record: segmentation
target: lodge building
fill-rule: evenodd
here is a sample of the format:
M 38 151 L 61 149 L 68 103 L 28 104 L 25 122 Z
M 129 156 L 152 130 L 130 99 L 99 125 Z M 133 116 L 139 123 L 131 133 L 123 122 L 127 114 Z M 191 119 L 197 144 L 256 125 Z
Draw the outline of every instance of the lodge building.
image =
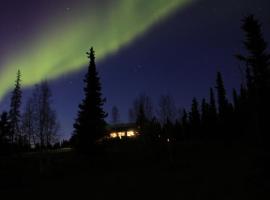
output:
M 120 124 L 108 125 L 107 128 L 107 132 L 106 139 L 118 139 L 131 138 L 135 138 L 139 136 L 138 128 L 137 128 L 136 124 L 132 123 L 129 123 L 125 124 Z

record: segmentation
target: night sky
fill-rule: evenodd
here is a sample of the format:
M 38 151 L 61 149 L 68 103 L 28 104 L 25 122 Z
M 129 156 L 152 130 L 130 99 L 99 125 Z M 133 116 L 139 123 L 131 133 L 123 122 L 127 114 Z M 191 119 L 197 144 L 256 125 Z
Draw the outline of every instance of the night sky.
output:
M 149 95 L 156 105 L 161 94 L 170 94 L 179 108 L 190 107 L 191 99 L 195 96 L 200 99 L 208 95 L 209 87 L 214 85 L 216 72 L 222 71 L 228 94 L 234 87 L 238 87 L 243 77 L 239 68 L 241 64 L 233 57 L 237 53 L 244 52 L 242 43 L 243 33 L 240 28 L 242 18 L 248 14 L 253 14 L 263 23 L 263 30 L 266 41 L 270 42 L 270 0 L 164 0 L 91 0 L 0 0 L 0 111 L 7 110 L 9 106 L 9 92 L 15 79 L 17 69 L 21 69 L 24 88 L 24 103 L 31 92 L 31 86 L 45 79 L 49 80 L 53 95 L 53 106 L 56 110 L 61 124 L 61 133 L 64 138 L 68 138 L 72 131 L 72 126 L 77 113 L 78 105 L 83 97 L 83 79 L 86 72 L 87 60 L 85 53 L 92 45 L 96 49 L 97 65 L 101 78 L 104 96 L 108 99 L 104 108 L 108 113 L 114 105 L 119 107 L 121 121 L 128 121 L 128 110 L 135 98 L 142 93 Z

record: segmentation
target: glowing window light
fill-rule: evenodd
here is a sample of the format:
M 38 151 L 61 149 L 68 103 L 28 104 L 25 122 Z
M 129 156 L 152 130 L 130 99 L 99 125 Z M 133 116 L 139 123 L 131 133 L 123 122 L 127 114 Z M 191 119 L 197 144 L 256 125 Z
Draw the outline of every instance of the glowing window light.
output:
M 125 136 L 125 132 L 118 132 L 118 138 L 119 136 L 121 140 L 121 137 L 124 137 Z
M 127 132 L 127 137 L 131 137 L 135 136 L 135 132 L 132 130 L 128 131 Z
M 116 138 L 118 136 L 117 133 L 111 133 L 110 136 L 112 138 Z

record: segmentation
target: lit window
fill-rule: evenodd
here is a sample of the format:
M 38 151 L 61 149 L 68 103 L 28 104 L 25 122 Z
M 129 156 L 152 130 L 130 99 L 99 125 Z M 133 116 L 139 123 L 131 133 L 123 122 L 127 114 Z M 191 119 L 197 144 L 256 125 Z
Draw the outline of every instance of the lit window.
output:
M 120 137 L 120 138 L 125 136 L 125 132 L 118 132 L 118 137 Z
M 127 132 L 127 137 L 131 137 L 135 136 L 135 132 L 132 130 L 128 131 Z
M 117 133 L 111 133 L 110 136 L 112 138 L 116 138 L 117 137 Z

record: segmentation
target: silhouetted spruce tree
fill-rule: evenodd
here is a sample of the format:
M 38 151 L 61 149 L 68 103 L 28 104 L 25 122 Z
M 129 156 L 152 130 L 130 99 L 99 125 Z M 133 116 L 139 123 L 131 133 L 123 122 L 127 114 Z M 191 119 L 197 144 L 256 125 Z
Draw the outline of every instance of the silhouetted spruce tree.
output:
M 231 142 L 235 136 L 232 134 L 234 134 L 232 130 L 231 130 L 233 125 L 232 124 L 233 107 L 231 103 L 230 104 L 227 98 L 223 80 L 222 76 L 220 72 L 217 73 L 216 86 L 217 93 L 218 107 L 218 125 L 217 123 L 218 128 L 217 130 L 219 133 L 220 139 L 227 144 L 231 143 Z
M 152 122 L 154 117 L 153 114 L 153 106 L 152 101 L 149 96 L 145 95 L 146 94 L 142 94 L 138 97 L 137 97 L 133 103 L 132 109 L 129 110 L 132 111 L 132 118 L 135 118 L 135 122 L 138 128 L 141 135 L 141 137 L 140 137 L 144 143 L 145 144 L 150 144 L 154 136 L 153 134 L 154 134 L 152 130 L 153 127 Z
M 17 75 L 15 83 L 15 87 L 11 95 L 11 99 L 9 115 L 11 132 L 10 133 L 10 139 L 11 143 L 18 143 L 20 139 L 21 135 L 20 134 L 20 120 L 21 116 L 20 112 L 21 100 L 22 96 L 21 85 L 21 73 L 19 69 L 17 72 Z
M 192 102 L 191 111 L 189 117 L 190 124 L 191 128 L 192 139 L 197 140 L 199 140 L 201 136 L 200 136 L 199 132 L 200 128 L 200 115 L 198 102 L 196 98 L 193 98 Z
M 269 72 L 270 58 L 270 54 L 266 53 L 267 49 L 267 44 L 264 39 L 262 33 L 261 29 L 261 25 L 259 23 L 254 17 L 253 15 L 249 15 L 251 16 L 247 16 L 243 21 L 243 25 L 242 28 L 245 32 L 246 39 L 244 42 L 244 44 L 250 55 L 244 56 L 239 55 L 239 59 L 246 61 L 248 66 L 249 66 L 251 71 L 250 74 L 253 85 L 258 91 L 263 93 L 266 91 L 262 91 L 259 89 L 267 89 L 267 86 L 270 87 L 269 84 L 270 75 Z
M 147 113 L 146 111 L 147 107 L 145 105 L 145 101 L 141 101 L 142 99 L 138 101 L 137 102 L 136 121 L 136 125 L 138 128 L 140 134 L 140 138 L 142 142 L 142 146 L 140 146 L 144 149 L 145 153 L 152 153 L 154 147 L 155 149 L 156 142 L 156 138 L 159 136 L 157 135 L 162 135 L 162 131 L 160 129 L 158 122 L 156 118 L 152 118 L 152 120 L 147 117 Z
M 210 127 L 209 125 L 209 129 L 208 136 L 209 134 L 208 140 L 215 140 L 217 137 L 217 131 L 216 133 L 217 125 L 217 120 L 218 122 L 217 115 L 217 110 L 215 97 L 214 92 L 212 88 L 210 88 L 210 95 L 209 112 L 209 123 L 211 123 Z
M 105 135 L 106 127 L 105 117 L 108 115 L 103 111 L 103 107 L 105 100 L 102 96 L 100 79 L 96 68 L 95 59 L 95 55 L 93 47 L 87 53 L 88 57 L 90 61 L 88 67 L 88 71 L 85 77 L 84 82 L 85 83 L 84 92 L 85 96 L 82 102 L 79 106 L 78 116 L 74 125 L 75 146 L 79 151 L 83 152 L 87 152 L 90 150 L 94 150 L 94 147 L 97 140 L 101 138 Z
M 243 24 L 242 28 L 245 33 L 245 39 L 244 44 L 248 54 L 244 56 L 237 56 L 246 63 L 248 68 L 250 72 L 249 76 L 248 99 L 248 106 L 251 111 L 250 114 L 249 124 L 245 125 L 249 128 L 249 135 L 252 136 L 249 141 L 256 144 L 257 148 L 256 154 L 260 159 L 256 159 L 256 168 L 260 169 L 261 173 L 257 173 L 256 181 L 260 188 L 266 188 L 267 182 L 269 179 L 269 171 L 270 165 L 268 164 L 270 148 L 269 144 L 270 140 L 270 116 L 269 118 L 270 109 L 270 55 L 267 51 L 267 44 L 263 37 L 260 23 L 255 19 L 253 15 L 249 15 L 243 20 Z M 251 123 L 254 126 L 250 126 Z M 258 162 L 260 160 L 263 162 Z
M 270 128 L 269 127 L 270 99 L 269 95 L 270 89 L 270 54 L 266 52 L 267 50 L 267 44 L 263 37 L 260 23 L 255 19 L 253 15 L 250 15 L 244 18 L 242 28 L 245 33 L 245 38 L 244 45 L 248 52 L 248 55 L 244 56 L 242 55 L 238 55 L 238 58 L 246 63 L 249 70 L 247 76 L 249 100 L 252 111 L 255 132 L 258 140 L 263 143 L 268 143 L 270 139 L 269 132 Z
M 224 119 L 228 110 L 228 101 L 226 95 L 226 91 L 224 85 L 223 79 L 221 74 L 219 71 L 217 74 L 216 85 L 217 95 L 218 105 L 218 109 L 220 118 Z

